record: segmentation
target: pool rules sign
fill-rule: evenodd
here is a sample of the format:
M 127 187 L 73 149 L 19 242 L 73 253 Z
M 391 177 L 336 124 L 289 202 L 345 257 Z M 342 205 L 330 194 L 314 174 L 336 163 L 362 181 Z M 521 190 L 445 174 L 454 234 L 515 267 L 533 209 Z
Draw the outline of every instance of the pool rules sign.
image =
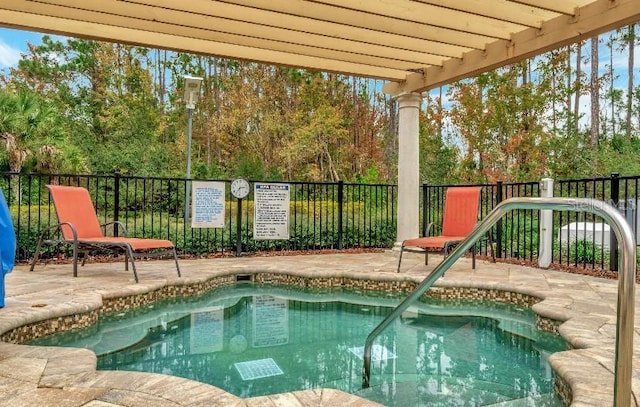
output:
M 224 182 L 207 181 L 192 181 L 192 217 L 191 215 L 192 228 L 224 228 L 225 224 L 225 186 Z
M 290 195 L 290 185 L 277 183 L 254 183 L 254 223 L 253 238 L 259 240 L 284 240 L 289 239 L 289 217 Z

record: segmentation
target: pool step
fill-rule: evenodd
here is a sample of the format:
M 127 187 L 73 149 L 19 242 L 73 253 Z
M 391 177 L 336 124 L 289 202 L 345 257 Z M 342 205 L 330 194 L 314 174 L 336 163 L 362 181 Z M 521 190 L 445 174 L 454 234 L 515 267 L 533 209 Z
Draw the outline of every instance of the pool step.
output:
M 438 406 L 461 405 L 503 407 L 527 407 L 532 405 L 550 407 L 563 406 L 562 402 L 553 394 L 545 394 L 532 397 L 522 397 L 516 398 L 511 387 L 500 383 L 486 382 L 481 383 L 475 381 L 472 388 L 463 384 L 465 379 L 460 377 L 448 377 L 437 380 L 433 377 L 427 377 L 421 376 L 419 380 L 415 375 L 404 375 L 400 377 L 396 376 L 395 383 L 390 380 L 383 384 L 374 386 L 354 392 L 355 394 L 391 407 L 414 406 Z M 327 383 L 327 387 L 342 388 L 339 382 Z
M 534 406 L 557 407 L 564 406 L 564 404 L 558 399 L 554 393 L 548 393 L 533 397 L 528 397 L 507 401 L 486 405 L 486 407 L 527 407 Z

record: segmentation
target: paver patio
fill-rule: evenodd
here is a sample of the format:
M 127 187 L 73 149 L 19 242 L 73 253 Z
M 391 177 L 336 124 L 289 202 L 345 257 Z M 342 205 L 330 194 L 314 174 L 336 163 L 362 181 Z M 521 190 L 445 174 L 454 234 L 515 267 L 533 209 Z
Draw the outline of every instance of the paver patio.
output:
M 182 278 L 176 277 L 174 265 L 169 261 L 138 262 L 140 284 L 134 284 L 132 273 L 124 271 L 122 262 L 89 264 L 79 269 L 79 278 L 71 277 L 71 264 L 39 265 L 31 272 L 22 264 L 6 277 L 6 305 L 0 312 L 0 335 L 18 327 L 59 316 L 81 314 L 101 307 L 103 299 L 151 292 L 167 285 L 187 285 L 205 281 L 219 275 L 264 272 L 274 272 L 305 276 L 331 276 L 370 279 L 395 279 L 419 281 L 442 259 L 436 256 L 424 267 L 422 255 L 407 253 L 403 261 L 403 273 L 395 274 L 398 253 L 389 251 L 381 253 L 336 254 L 181 260 Z M 31 346 L 0 342 L 0 406 L 84 406 L 97 407 L 120 406 L 370 406 L 377 404 L 337 390 L 311 390 L 245 399 L 241 399 L 213 386 L 165 375 L 133 372 L 95 371 L 96 357 L 90 350 Z M 524 293 L 545 299 L 534 306 L 534 311 L 546 317 L 564 322 L 558 330 L 575 349 L 553 355 L 550 362 L 571 388 L 574 406 L 598 406 L 613 405 L 613 382 L 617 289 L 617 281 L 555 271 L 538 269 L 509 264 L 479 261 L 476 271 L 471 269 L 470 259 L 460 259 L 435 286 L 472 287 Z M 633 405 L 638 405 L 637 396 L 640 392 L 640 341 L 638 337 L 640 318 L 635 315 Z

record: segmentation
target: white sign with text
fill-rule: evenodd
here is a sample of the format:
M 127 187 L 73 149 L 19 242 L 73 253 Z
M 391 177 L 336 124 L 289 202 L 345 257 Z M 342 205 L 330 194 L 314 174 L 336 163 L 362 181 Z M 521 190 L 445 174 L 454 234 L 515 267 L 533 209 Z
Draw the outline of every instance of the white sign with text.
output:
M 191 222 L 192 228 L 224 228 L 225 224 L 225 186 L 224 182 L 210 181 L 192 181 L 192 211 Z
M 275 183 L 270 184 L 260 183 L 254 183 L 254 223 L 253 238 L 259 240 L 284 240 L 289 239 L 289 217 L 290 195 L 290 185 Z

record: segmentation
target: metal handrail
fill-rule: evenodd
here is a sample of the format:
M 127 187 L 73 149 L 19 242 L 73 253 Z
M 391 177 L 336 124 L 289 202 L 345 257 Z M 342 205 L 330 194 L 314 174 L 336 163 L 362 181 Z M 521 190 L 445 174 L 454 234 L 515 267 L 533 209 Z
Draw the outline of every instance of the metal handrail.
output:
M 636 268 L 636 248 L 634 235 L 626 220 L 616 208 L 602 201 L 588 198 L 510 198 L 497 205 L 474 229 L 422 282 L 415 290 L 392 311 L 368 336 L 365 342 L 363 363 L 363 388 L 369 388 L 370 382 L 371 350 L 374 339 L 440 278 L 446 270 L 475 244 L 477 240 L 486 234 L 492 226 L 508 212 L 517 209 L 541 209 L 592 213 L 601 217 L 612 227 L 621 249 L 618 286 L 614 387 L 614 406 L 629 406 L 631 398 L 631 383 L 635 301 L 634 297 Z

